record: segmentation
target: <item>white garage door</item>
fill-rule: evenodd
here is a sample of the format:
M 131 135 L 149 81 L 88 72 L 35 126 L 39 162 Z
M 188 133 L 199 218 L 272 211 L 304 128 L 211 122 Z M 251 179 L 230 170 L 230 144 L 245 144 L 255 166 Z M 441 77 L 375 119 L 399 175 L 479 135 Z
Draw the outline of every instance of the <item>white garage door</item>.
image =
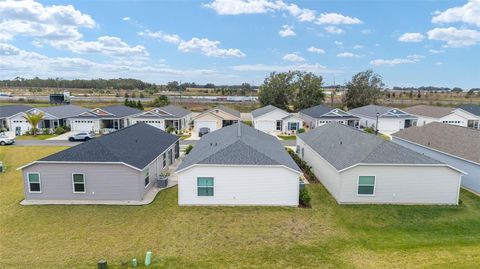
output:
M 216 125 L 216 121 L 196 121 L 196 128 L 198 132 L 200 129 L 205 127 L 210 129 L 210 132 L 212 132 L 216 130 L 217 129 Z
M 90 131 L 95 130 L 95 125 L 93 121 L 91 120 L 74 120 L 72 121 L 71 122 L 71 129 L 72 131 L 81 132 L 86 132 Z
M 256 121 L 255 126 L 255 128 L 264 132 L 271 132 L 275 130 L 275 122 L 273 121 Z

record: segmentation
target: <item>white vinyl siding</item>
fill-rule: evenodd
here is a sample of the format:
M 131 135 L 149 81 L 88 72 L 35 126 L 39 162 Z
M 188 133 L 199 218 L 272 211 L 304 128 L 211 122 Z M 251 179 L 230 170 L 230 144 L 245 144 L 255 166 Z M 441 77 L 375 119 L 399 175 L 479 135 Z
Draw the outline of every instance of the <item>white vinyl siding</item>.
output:
M 279 166 L 194 166 L 178 173 L 178 199 L 179 205 L 265 205 L 298 206 L 299 184 L 299 173 L 293 171 L 289 169 Z M 198 196 L 197 182 L 198 177 L 207 177 L 214 178 L 214 196 Z

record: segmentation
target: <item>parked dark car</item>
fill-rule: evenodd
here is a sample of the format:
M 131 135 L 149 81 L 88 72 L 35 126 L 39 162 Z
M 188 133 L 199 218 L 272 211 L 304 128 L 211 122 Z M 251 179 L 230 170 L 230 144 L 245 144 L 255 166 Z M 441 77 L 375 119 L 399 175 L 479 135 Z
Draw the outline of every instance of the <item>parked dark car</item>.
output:
M 206 127 L 203 127 L 199 129 L 199 137 L 201 137 L 206 134 L 210 132 L 210 129 Z

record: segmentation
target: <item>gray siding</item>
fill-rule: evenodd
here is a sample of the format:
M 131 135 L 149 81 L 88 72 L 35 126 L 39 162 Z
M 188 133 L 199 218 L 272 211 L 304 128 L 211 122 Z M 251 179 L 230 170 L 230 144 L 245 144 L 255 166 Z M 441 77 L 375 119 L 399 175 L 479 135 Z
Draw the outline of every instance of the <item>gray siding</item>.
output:
M 394 137 L 392 141 L 398 144 L 413 150 L 417 152 L 421 153 L 445 163 L 465 172 L 469 174 L 462 176 L 462 186 L 466 188 L 474 191 L 480 194 L 480 165 L 475 164 L 440 152 L 421 146 L 414 144 L 408 142 Z
M 143 192 L 139 188 L 139 181 L 141 177 L 141 172 L 121 164 L 95 164 L 37 163 L 23 169 L 23 177 L 25 189 L 25 196 L 27 200 L 141 200 L 143 197 Z M 30 193 L 28 188 L 27 173 L 32 172 L 39 173 L 41 182 L 41 193 Z M 86 193 L 73 193 L 72 173 L 81 173 L 85 174 L 86 183 L 85 187 Z

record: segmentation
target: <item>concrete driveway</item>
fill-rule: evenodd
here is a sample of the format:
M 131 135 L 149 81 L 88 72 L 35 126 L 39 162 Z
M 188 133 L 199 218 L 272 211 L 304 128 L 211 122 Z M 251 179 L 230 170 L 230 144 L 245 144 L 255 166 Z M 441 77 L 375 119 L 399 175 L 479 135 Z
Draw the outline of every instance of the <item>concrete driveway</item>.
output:
M 60 141 L 68 141 L 68 138 L 77 132 L 69 131 L 71 132 L 67 132 L 63 134 L 59 135 L 58 136 L 47 139 L 47 140 Z

